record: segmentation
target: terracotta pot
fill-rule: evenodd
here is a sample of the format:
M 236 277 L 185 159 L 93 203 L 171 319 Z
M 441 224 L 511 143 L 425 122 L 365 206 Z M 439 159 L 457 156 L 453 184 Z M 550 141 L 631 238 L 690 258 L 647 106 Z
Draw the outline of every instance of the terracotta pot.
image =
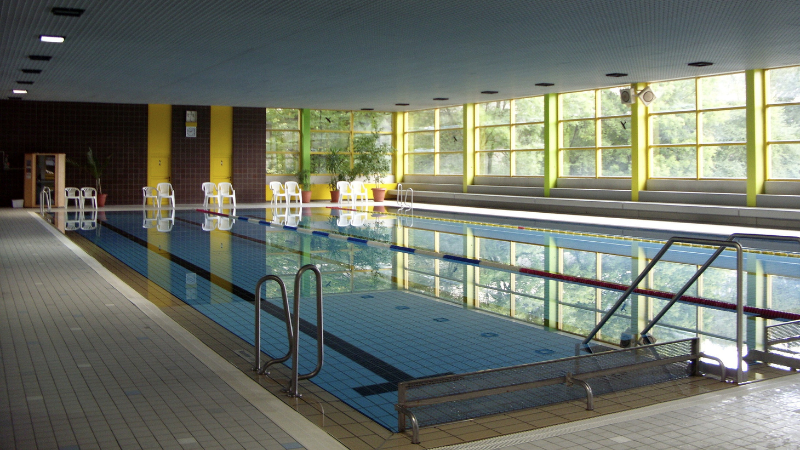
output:
M 310 203 L 311 199 L 312 192 L 310 191 L 302 191 L 301 193 L 302 199 L 302 203 Z
M 98 194 L 97 197 L 97 203 L 98 207 L 104 207 L 107 199 L 107 195 L 109 194 Z
M 376 202 L 383 202 L 385 198 L 386 190 L 387 189 L 381 188 L 372 188 L 373 196 L 373 200 Z
M 331 202 L 334 203 L 338 203 L 339 199 L 340 191 L 338 190 L 331 190 L 330 192 L 331 198 Z

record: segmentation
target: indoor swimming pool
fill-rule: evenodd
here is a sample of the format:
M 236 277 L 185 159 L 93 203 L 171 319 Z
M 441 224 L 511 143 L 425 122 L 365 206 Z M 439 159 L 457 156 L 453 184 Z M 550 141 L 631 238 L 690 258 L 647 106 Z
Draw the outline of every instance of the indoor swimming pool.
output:
M 321 270 L 325 327 L 325 367 L 312 382 L 390 430 L 397 430 L 397 386 L 399 382 L 440 375 L 464 373 L 576 356 L 576 347 L 622 293 L 587 281 L 627 285 L 674 233 L 648 230 L 573 226 L 556 228 L 546 223 L 489 224 L 486 217 L 453 216 L 425 217 L 362 208 L 346 209 L 314 208 L 235 210 L 227 217 L 195 211 L 154 210 L 104 213 L 59 212 L 62 228 L 84 237 L 249 344 L 253 346 L 253 290 L 258 279 L 270 273 L 283 278 L 291 299 L 295 274 L 302 265 L 313 264 Z M 800 314 L 800 259 L 791 243 L 782 250 L 744 252 L 746 306 Z M 651 332 L 661 342 L 699 336 L 703 351 L 723 359 L 728 367 L 735 366 L 735 313 L 728 309 L 681 302 L 672 307 Z M 653 290 L 676 292 L 715 249 L 683 246 L 671 250 L 641 285 Z M 614 346 L 637 331 L 667 303 L 667 299 L 633 294 L 610 319 L 595 339 Z M 735 304 L 736 255 L 725 251 L 687 292 L 688 296 Z M 275 282 L 264 285 L 261 349 L 273 358 L 284 355 L 288 348 L 282 305 Z M 310 275 L 301 282 L 301 372 L 311 371 L 316 366 L 314 284 Z M 748 316 L 745 341 L 749 349 L 763 348 L 762 326 L 776 321 Z

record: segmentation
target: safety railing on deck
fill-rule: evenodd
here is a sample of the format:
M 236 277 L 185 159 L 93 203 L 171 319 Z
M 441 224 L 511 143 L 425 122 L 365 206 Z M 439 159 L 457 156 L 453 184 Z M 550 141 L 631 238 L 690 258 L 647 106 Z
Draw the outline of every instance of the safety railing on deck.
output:
M 748 352 L 747 361 L 758 361 L 785 366 L 795 370 L 800 370 L 800 320 L 774 324 L 765 326 L 765 351 L 752 349 Z

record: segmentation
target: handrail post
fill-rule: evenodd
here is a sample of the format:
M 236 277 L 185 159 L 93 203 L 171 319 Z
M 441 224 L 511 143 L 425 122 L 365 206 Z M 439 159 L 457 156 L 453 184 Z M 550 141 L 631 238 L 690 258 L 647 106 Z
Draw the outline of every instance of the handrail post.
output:
M 293 329 L 296 330 L 292 347 L 292 375 L 288 395 L 292 397 L 303 397 L 299 392 L 299 380 L 312 378 L 318 374 L 323 366 L 324 358 L 323 340 L 324 334 L 322 291 L 321 274 L 318 268 L 313 264 L 307 264 L 300 268 L 295 276 L 294 293 Z M 316 278 L 317 326 L 317 366 L 312 372 L 302 375 L 299 374 L 299 347 L 300 325 L 300 312 L 299 308 L 300 294 L 300 285 L 302 274 L 308 270 L 312 270 Z
M 281 279 L 275 275 L 271 274 L 263 277 L 256 282 L 254 303 L 255 305 L 255 331 L 254 342 L 255 362 L 253 370 L 260 374 L 265 373 L 267 366 L 273 363 L 285 361 L 291 355 L 293 340 L 293 332 L 290 317 L 287 293 L 285 285 Z M 289 350 L 284 358 L 274 359 L 265 363 L 264 368 L 260 367 L 261 345 L 261 287 L 267 280 L 273 280 L 277 282 L 281 290 L 284 306 L 287 329 L 287 333 L 289 344 Z

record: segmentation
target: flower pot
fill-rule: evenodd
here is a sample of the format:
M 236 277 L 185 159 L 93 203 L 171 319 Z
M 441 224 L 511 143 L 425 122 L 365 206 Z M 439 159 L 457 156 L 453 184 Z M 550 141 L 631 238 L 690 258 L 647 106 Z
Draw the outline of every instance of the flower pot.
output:
M 331 198 L 331 202 L 334 203 L 338 203 L 339 199 L 340 191 L 338 190 L 331 190 L 330 192 Z
M 312 192 L 310 191 L 301 191 L 302 201 L 302 203 L 310 203 L 311 199 Z
M 381 188 L 372 188 L 373 196 L 373 200 L 376 202 L 383 202 L 385 198 L 386 190 L 387 189 Z
M 97 197 L 97 203 L 98 207 L 104 207 L 107 199 L 108 194 L 98 194 Z

